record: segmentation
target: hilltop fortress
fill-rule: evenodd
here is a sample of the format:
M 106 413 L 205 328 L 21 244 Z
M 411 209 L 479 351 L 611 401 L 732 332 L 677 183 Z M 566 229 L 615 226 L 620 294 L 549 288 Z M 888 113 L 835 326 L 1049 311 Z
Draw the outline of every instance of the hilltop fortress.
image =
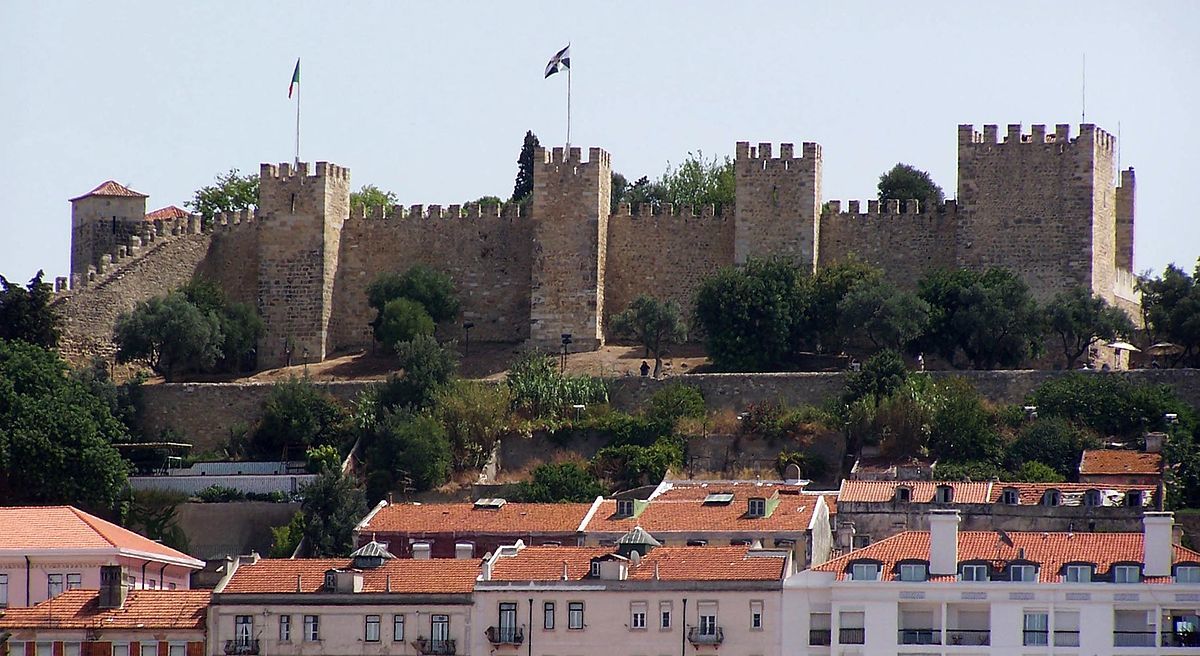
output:
M 710 207 L 621 207 L 610 213 L 611 156 L 601 149 L 541 149 L 536 152 L 533 199 L 525 212 L 457 205 L 396 207 L 366 215 L 350 214 L 350 170 L 329 163 L 262 165 L 258 211 L 217 217 L 210 225 L 173 206 L 146 215 L 146 196 L 111 182 L 72 200 L 71 278 L 57 280 L 57 305 L 66 319 L 62 351 L 73 359 L 114 353 L 110 337 L 116 316 L 139 301 L 166 292 L 199 275 L 220 283 L 232 300 L 255 304 L 267 327 L 257 353 L 260 368 L 283 365 L 288 355 L 313 361 L 370 346 L 372 338 L 365 288 L 380 273 L 423 263 L 450 273 L 460 291 L 464 320 L 474 323 L 473 339 L 558 349 L 561 333 L 572 333 L 575 349 L 592 349 L 604 344 L 606 319 L 643 293 L 677 301 L 688 312 L 700 282 L 721 267 L 776 255 L 813 270 L 853 256 L 882 268 L 894 283 L 911 288 L 921 274 L 936 267 L 1008 267 L 1022 276 L 1040 300 L 1079 285 L 1138 316 L 1133 285 L 1134 169 L 1116 172 L 1115 137 L 1088 123 L 1073 137 L 1069 125 L 1033 125 L 1029 134 L 1013 123 L 1003 137 L 996 126 L 959 125 L 957 198 L 937 207 L 919 207 L 916 202 L 822 201 L 822 149 L 817 143 L 789 144 L 736 144 L 736 206 L 719 214 Z

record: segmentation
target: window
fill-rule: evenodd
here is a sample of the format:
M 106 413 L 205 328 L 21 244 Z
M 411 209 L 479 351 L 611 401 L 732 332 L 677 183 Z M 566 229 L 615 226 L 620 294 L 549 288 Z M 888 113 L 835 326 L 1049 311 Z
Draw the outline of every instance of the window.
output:
M 449 640 L 450 630 L 450 620 L 449 615 L 443 614 L 433 614 L 431 617 L 431 638 L 435 644 L 443 644 Z
M 80 573 L 70 573 L 66 575 L 66 590 L 76 590 L 81 589 L 82 586 Z
M 52 598 L 57 596 L 63 592 L 64 587 L 63 574 L 49 574 L 47 578 L 47 591 L 48 597 Z
M 925 581 L 927 578 L 927 566 L 923 563 L 902 563 L 899 567 L 900 580 L 910 582 Z
M 841 644 L 864 644 L 865 632 L 865 613 L 861 611 L 841 611 L 839 614 L 839 621 L 838 642 Z
M 808 644 L 811 646 L 831 645 L 831 613 L 810 613 L 809 628 L 809 640 Z
M 871 544 L 871 535 L 859 535 L 857 534 L 852 537 L 852 549 L 859 549 L 867 547 Z
M 1037 568 L 1033 565 L 1011 565 L 1009 568 L 1009 580 L 1016 582 L 1032 582 L 1036 580 L 1037 574 Z
M 10 656 L 24 656 L 25 650 L 25 643 L 21 641 L 17 641 L 9 640 L 5 645 L 7 649 L 6 653 Z
M 858 581 L 878 581 L 880 577 L 880 566 L 876 563 L 854 563 L 851 569 L 851 580 Z
M 0 609 L 8 606 L 8 574 L 0 574 Z
M 1026 646 L 1044 646 L 1048 645 L 1048 632 L 1049 622 L 1048 613 L 1041 611 L 1030 612 L 1028 610 L 1024 615 L 1023 625 L 1024 629 L 1023 644 Z
M 643 630 L 647 628 L 647 623 L 646 619 L 647 611 L 647 606 L 646 602 L 631 602 L 630 609 L 630 629 Z
M 1175 571 L 1175 583 L 1200 583 L 1200 566 L 1194 565 L 1178 565 Z
M 170 643 L 168 647 L 168 656 L 186 656 L 186 643 Z
M 579 630 L 584 628 L 584 602 L 568 602 L 568 629 Z
M 304 639 L 308 642 L 316 642 L 320 641 L 320 627 L 318 615 L 304 615 Z
M 555 617 L 556 611 L 554 602 L 547 601 L 543 603 L 543 628 L 547 630 L 553 630 L 555 627 Z
M 1127 492 L 1125 497 L 1126 505 L 1130 507 L 1139 507 L 1143 505 L 1142 491 L 1138 490 L 1132 490 Z
M 970 565 L 963 565 L 962 567 L 960 580 L 965 581 L 988 581 L 988 569 L 987 565 L 975 564 Z
M 1060 505 L 1061 499 L 1061 495 L 1059 491 L 1055 489 L 1049 489 L 1044 492 L 1042 499 L 1042 505 L 1047 506 L 1056 506 Z
M 80 656 L 81 650 L 81 644 L 78 642 L 63 642 L 63 656 Z
M 405 638 L 405 624 L 404 615 L 400 614 L 393 615 L 393 642 L 402 642 Z
M 253 624 L 253 617 L 250 615 L 237 615 L 235 618 L 235 638 L 237 646 L 246 646 L 250 645 L 254 635 Z
M 599 578 L 600 574 L 601 566 L 599 561 L 591 561 L 589 571 L 589 576 L 593 578 Z
M 947 485 L 938 485 L 936 489 L 934 501 L 937 503 L 950 503 L 953 501 L 954 491 L 952 487 Z
M 129 642 L 112 642 L 112 656 L 131 656 L 129 650 Z M 23 650 L 22 652 L 13 654 L 13 656 L 23 656 Z
M 1140 583 L 1140 567 L 1136 565 L 1115 565 L 1113 568 L 1113 583 Z
M 904 502 L 909 502 L 911 499 L 911 489 L 907 487 L 902 486 L 896 488 L 895 493 L 895 497 L 897 501 Z
M 337 577 L 335 571 L 327 571 L 324 575 L 324 589 L 331 591 L 336 589 Z
M 1055 610 L 1054 618 L 1053 645 L 1059 647 L 1078 647 L 1080 634 L 1080 613 L 1076 611 L 1069 611 Z
M 157 589 L 157 581 L 154 579 L 150 579 L 146 587 L 149 589 L 153 590 Z
M 1064 581 L 1072 583 L 1084 583 L 1091 582 L 1092 578 L 1092 565 L 1067 565 L 1064 570 Z
M 666 630 L 671 628 L 672 618 L 671 620 L 672 610 L 672 606 L 671 602 L 660 602 L 660 620 L 659 624 L 661 630 Z
M 364 641 L 369 642 L 380 642 L 380 615 L 366 615 L 364 625 Z
M 764 620 L 763 611 L 763 601 L 750 601 L 750 618 L 751 616 L 750 626 L 751 630 L 759 630 L 763 629 Z
M 284 642 L 290 642 L 291 638 L 291 615 L 281 615 L 279 619 L 279 641 Z
M 760 498 L 757 497 L 748 499 L 747 516 L 757 518 L 766 516 L 766 502 L 765 498 Z
M 701 608 L 699 618 L 699 634 L 703 636 L 715 636 L 717 632 L 717 618 L 714 611 Z M 704 614 L 706 613 L 713 613 L 711 614 Z
M 634 505 L 632 500 L 623 500 L 617 500 L 617 515 L 621 517 L 631 517 L 634 513 Z
M 155 641 L 142 641 L 140 644 L 140 656 L 157 656 L 158 652 L 158 643 Z
M 36 645 L 36 656 L 52 656 L 53 650 L 53 642 L 38 642 Z
M 504 641 L 511 643 L 515 641 L 517 629 L 517 604 L 514 602 L 503 602 L 498 605 L 499 615 L 499 637 Z
M 1084 501 L 1085 506 L 1096 507 L 1103 505 L 1103 498 L 1099 490 L 1090 489 L 1085 492 Z
M 686 546 L 707 546 L 708 541 L 704 539 L 690 539 L 686 541 Z
M 1005 488 L 1002 492 L 1001 499 L 1001 503 L 1008 505 L 1019 505 L 1019 492 L 1014 488 Z
M 170 590 L 174 590 L 177 588 L 177 584 L 173 582 L 172 582 L 168 584 L 168 589 Z

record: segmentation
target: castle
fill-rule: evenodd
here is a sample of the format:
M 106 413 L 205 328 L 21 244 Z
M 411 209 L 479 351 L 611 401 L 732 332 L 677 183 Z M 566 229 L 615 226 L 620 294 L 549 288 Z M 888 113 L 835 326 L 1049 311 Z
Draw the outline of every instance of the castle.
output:
M 789 144 L 736 144 L 736 202 L 731 211 L 715 212 L 712 207 L 611 207 L 611 156 L 602 149 L 541 149 L 536 153 L 532 202 L 525 209 L 450 205 L 396 207 L 367 214 L 351 214 L 349 170 L 330 163 L 261 165 L 258 210 L 219 217 L 210 225 L 174 207 L 146 214 L 146 196 L 110 181 L 72 201 L 71 279 L 56 281 L 65 324 L 64 353 L 70 358 L 112 354 L 111 331 L 116 314 L 200 275 L 220 283 L 232 300 L 255 304 L 267 327 L 257 352 L 259 367 L 277 367 L 290 359 L 312 361 L 370 346 L 372 338 L 365 288 L 379 274 L 423 263 L 451 274 L 462 298 L 463 321 L 475 324 L 472 339 L 558 349 L 562 333 L 572 334 L 574 349 L 594 349 L 606 342 L 605 320 L 644 293 L 678 302 L 688 312 L 701 281 L 722 267 L 765 257 L 784 257 L 811 271 L 853 257 L 880 266 L 897 285 L 910 288 L 923 273 L 935 267 L 1008 267 L 1020 275 L 1040 300 L 1079 285 L 1138 316 L 1133 273 L 1134 169 L 1115 172 L 1115 137 L 1088 123 L 1073 137 L 1069 125 L 1033 125 L 1029 134 L 1013 123 L 1002 138 L 996 125 L 959 125 L 957 198 L 937 207 L 921 207 L 914 201 L 822 202 L 822 149 L 817 143 Z

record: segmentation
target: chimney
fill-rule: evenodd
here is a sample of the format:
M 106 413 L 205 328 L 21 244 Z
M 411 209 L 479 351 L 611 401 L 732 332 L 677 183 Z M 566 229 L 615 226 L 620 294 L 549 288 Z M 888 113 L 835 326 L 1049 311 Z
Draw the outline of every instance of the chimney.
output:
M 1147 453 L 1160 453 L 1164 442 L 1167 437 L 1165 433 L 1159 432 L 1149 432 L 1144 435 L 1145 451 Z
M 122 609 L 126 596 L 126 588 L 124 584 L 122 567 L 118 565 L 105 565 L 100 568 L 100 585 L 98 601 L 99 609 Z
M 854 523 L 850 521 L 842 521 L 837 531 L 837 540 L 838 548 L 844 553 L 848 553 L 853 547 L 853 539 L 856 532 Z
M 1173 559 L 1173 512 L 1163 512 L 1151 511 L 1143 513 L 1144 534 L 1143 551 L 1143 574 L 1147 577 L 1162 577 L 1171 575 L 1171 567 Z
M 960 512 L 956 509 L 939 509 L 930 511 L 929 517 L 930 531 L 930 575 L 952 575 L 957 573 L 957 549 L 958 529 L 960 521 Z

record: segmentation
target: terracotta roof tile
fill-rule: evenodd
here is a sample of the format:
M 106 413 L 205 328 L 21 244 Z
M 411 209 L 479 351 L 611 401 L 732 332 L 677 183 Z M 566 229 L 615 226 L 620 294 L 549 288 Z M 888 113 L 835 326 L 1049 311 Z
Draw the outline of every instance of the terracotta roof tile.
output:
M 678 547 L 668 546 L 651 549 L 636 568 L 631 565 L 628 580 L 654 580 L 657 572 L 658 580 L 689 581 L 760 581 L 782 580 L 785 575 L 785 557 L 766 555 L 749 555 L 750 548 L 745 546 L 715 547 Z M 563 581 L 564 563 L 567 570 L 567 579 L 573 581 L 587 579 L 591 560 L 596 557 L 612 554 L 614 550 L 604 547 L 535 547 L 522 548 L 515 556 L 503 556 L 497 559 L 490 579 L 494 581 Z
M 205 616 L 211 593 L 206 590 L 130 590 L 121 609 L 99 609 L 97 590 L 72 590 L 29 608 L 7 608 L 0 618 L 0 629 L 39 628 L 168 629 L 204 629 Z
M 437 504 L 400 503 L 384 506 L 367 522 L 356 529 L 362 534 L 370 532 L 389 533 L 459 533 L 526 535 L 533 533 L 575 533 L 590 508 L 591 503 L 538 504 L 520 503 L 506 503 L 498 509 L 475 508 L 471 503 L 451 503 Z
M 1162 458 L 1161 453 L 1148 453 L 1130 450 L 1110 449 L 1084 450 L 1079 469 L 1080 475 L 1119 475 L 1123 474 L 1156 475 L 1161 474 Z
M 938 485 L 949 485 L 953 490 L 952 503 L 987 503 L 991 483 L 983 482 L 896 481 L 844 480 L 837 496 L 839 503 L 856 502 L 884 502 L 894 500 L 897 487 L 908 487 L 911 491 L 910 501 L 914 503 L 932 503 Z
M 186 210 L 174 205 L 170 205 L 150 212 L 145 215 L 145 219 L 148 221 L 175 219 L 180 218 L 185 218 L 190 215 Z
M 1139 491 L 1143 493 L 1143 505 L 1147 502 L 1155 492 L 1155 485 L 1117 485 L 1078 483 L 1038 483 L 994 482 L 987 501 L 997 504 L 1001 499 L 1005 489 L 1017 489 L 1019 505 L 1038 505 L 1042 503 L 1043 496 L 1047 490 L 1058 490 L 1062 495 L 1061 505 L 1084 505 L 1083 495 L 1089 490 L 1097 490 L 1103 495 L 1111 497 L 1111 492 L 1120 495 L 1108 505 L 1124 505 L 1125 495 L 1131 491 Z
M 991 531 L 965 531 L 958 534 L 958 562 L 975 561 L 1003 562 L 1016 559 L 1023 548 L 1026 560 L 1040 564 L 1039 581 L 1048 583 L 1057 582 L 1063 565 L 1074 562 L 1094 563 L 1097 567 L 1097 574 L 1106 574 L 1113 564 L 1125 562 L 1143 562 L 1143 533 L 1064 533 L 1008 532 L 1011 545 L 1003 542 L 999 533 Z M 840 579 L 853 561 L 872 560 L 881 562 L 884 580 L 891 580 L 896 576 L 895 567 L 900 560 L 928 560 L 930 551 L 930 533 L 926 531 L 906 531 L 814 567 L 814 571 L 838 573 Z M 1200 553 L 1178 546 L 1174 546 L 1174 562 L 1200 562 Z M 1165 582 L 1157 578 L 1147 582 Z
M 128 197 L 147 198 L 147 195 L 130 189 L 120 184 L 113 180 L 109 180 L 102 183 L 90 191 L 80 196 L 70 199 L 70 201 L 74 201 L 93 196 Z
M 433 559 L 429 560 L 395 559 L 386 561 L 378 568 L 363 570 L 363 592 L 383 592 L 425 594 L 470 593 L 479 571 L 479 561 L 474 559 Z M 327 570 L 352 568 L 352 560 L 347 558 L 334 559 L 263 559 L 256 563 L 239 566 L 221 593 L 231 594 L 319 592 L 324 584 L 324 575 Z
M 816 495 L 802 494 L 803 487 L 798 485 L 739 481 L 735 482 L 703 484 L 676 484 L 652 497 L 636 517 L 618 517 L 616 500 L 607 499 L 602 502 L 585 528 L 588 533 L 623 533 L 639 525 L 652 534 L 671 533 L 762 531 L 803 531 L 808 528 L 818 501 Z M 755 497 L 769 499 L 777 493 L 779 500 L 767 517 L 752 517 L 747 515 L 747 499 Z M 733 499 L 727 503 L 704 503 L 705 497 L 716 493 L 732 494 Z
M 203 562 L 114 524 L 70 506 L 17 506 L 13 507 L 0 507 L 0 526 L 5 527 L 0 533 L 0 551 L 24 552 L 38 550 L 59 550 L 72 552 L 94 550 L 101 553 L 119 551 L 152 558 L 163 559 L 196 568 L 203 567 Z

